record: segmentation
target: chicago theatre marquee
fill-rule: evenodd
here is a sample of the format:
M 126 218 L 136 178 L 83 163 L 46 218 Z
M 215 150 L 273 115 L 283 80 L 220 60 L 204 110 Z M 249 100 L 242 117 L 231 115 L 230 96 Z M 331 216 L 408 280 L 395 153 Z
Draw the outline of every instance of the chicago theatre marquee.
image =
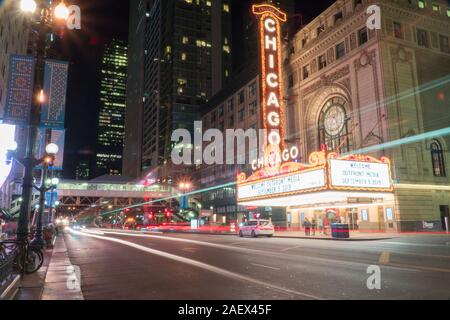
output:
M 433 35 L 448 41 L 450 26 L 450 16 L 422 12 L 414 7 L 416 1 L 378 1 L 382 15 L 382 30 L 367 29 L 367 8 L 373 1 L 367 0 L 357 5 L 352 1 L 338 1 L 287 41 L 280 37 L 281 26 L 287 19 L 285 14 L 270 4 L 254 5 L 253 12 L 260 22 L 260 35 L 263 124 L 268 133 L 265 157 L 269 159 L 283 159 L 272 155 L 287 151 L 285 144 L 294 144 L 298 151 L 297 161 L 269 161 L 263 166 L 253 166 L 253 172 L 239 172 L 237 179 L 237 202 L 244 207 L 280 207 L 285 209 L 285 219 L 279 225 L 299 227 L 306 217 L 345 221 L 353 230 L 389 231 L 441 231 L 445 229 L 445 217 L 449 217 L 450 191 L 446 165 L 450 159 L 447 152 L 450 142 L 447 135 L 440 134 L 450 123 L 447 112 L 437 108 L 430 111 L 428 104 L 435 104 L 436 91 L 449 89 L 445 83 L 430 93 L 425 87 L 430 82 L 435 84 L 450 74 L 450 55 L 444 44 L 425 42 L 424 34 L 432 39 Z M 414 91 L 418 86 L 425 90 Z

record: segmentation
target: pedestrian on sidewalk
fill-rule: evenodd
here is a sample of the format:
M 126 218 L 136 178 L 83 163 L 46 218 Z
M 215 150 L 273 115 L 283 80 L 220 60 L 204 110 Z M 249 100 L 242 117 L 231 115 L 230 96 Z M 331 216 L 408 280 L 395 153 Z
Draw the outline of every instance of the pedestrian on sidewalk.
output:
M 317 223 L 316 219 L 314 218 L 312 221 L 312 231 L 314 237 L 316 235 Z
M 328 235 L 327 229 L 329 228 L 330 224 L 330 222 L 328 218 L 325 218 L 324 223 L 324 233 L 323 233 L 325 236 Z
M 317 222 L 318 230 L 320 234 L 324 234 L 324 223 L 322 219 L 322 218 L 319 217 L 317 220 Z
M 308 218 L 305 218 L 304 222 L 305 234 L 306 236 L 310 236 L 311 232 L 311 223 Z

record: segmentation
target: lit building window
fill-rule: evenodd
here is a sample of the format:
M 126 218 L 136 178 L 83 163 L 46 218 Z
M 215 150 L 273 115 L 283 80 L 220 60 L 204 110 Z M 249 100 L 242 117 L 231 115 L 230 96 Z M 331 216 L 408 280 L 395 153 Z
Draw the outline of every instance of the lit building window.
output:
M 230 12 L 230 8 L 229 4 L 225 3 L 223 5 L 223 11 L 229 13 Z
M 450 8 L 447 8 L 447 16 L 450 17 Z
M 181 52 L 181 60 L 186 61 L 187 59 L 187 54 L 183 52 L 182 54 Z
M 165 50 L 166 54 L 170 54 L 172 51 L 172 50 L 171 46 L 166 46 Z
M 229 54 L 231 53 L 231 50 L 229 45 L 224 45 L 223 47 L 223 51 Z
M 212 2 L 209 0 L 207 0 L 206 3 L 207 6 L 210 7 L 212 6 Z
M 186 79 L 178 78 L 177 81 L 178 85 L 183 86 L 187 85 L 187 81 Z
M 418 0 L 418 7 L 422 9 L 424 9 L 426 6 L 426 1 L 424 0 Z
M 437 3 L 433 3 L 432 6 L 433 13 L 434 12 L 440 12 L 440 7 Z
M 431 152 L 433 169 L 433 173 L 435 177 L 445 177 L 446 175 L 444 156 L 443 150 L 441 145 L 439 141 L 435 140 L 431 143 Z
M 183 36 L 182 39 L 182 43 L 184 44 L 188 44 L 189 40 L 190 39 L 186 36 Z

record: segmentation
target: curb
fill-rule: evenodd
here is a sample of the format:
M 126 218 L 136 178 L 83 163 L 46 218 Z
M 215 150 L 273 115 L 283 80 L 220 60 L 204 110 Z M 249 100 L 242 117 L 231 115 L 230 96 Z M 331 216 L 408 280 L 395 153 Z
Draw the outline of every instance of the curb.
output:
M 282 238 L 289 239 L 300 239 L 313 240 L 336 241 L 347 241 L 351 242 L 364 241 L 375 241 L 390 240 L 394 237 L 372 238 L 350 238 L 346 239 L 324 238 L 313 237 L 299 236 L 280 236 L 275 234 L 272 238 L 284 239 Z M 238 234 L 230 233 L 220 233 L 204 232 L 186 231 L 166 230 L 162 230 L 157 232 L 148 231 L 134 232 L 137 234 L 146 234 L 165 233 L 188 234 L 211 235 L 236 236 Z M 125 233 L 127 232 L 122 232 Z
M 375 241 L 388 240 L 393 239 L 392 237 L 380 238 L 350 238 L 346 239 L 330 238 L 325 238 L 309 237 L 305 237 L 297 236 L 299 237 L 291 236 L 278 236 L 274 235 L 273 238 L 278 238 L 297 239 L 302 239 L 315 240 L 334 241 L 347 241 L 351 242 L 364 241 Z
M 15 297 L 19 289 L 19 287 L 20 275 L 16 275 L 9 285 L 8 286 L 1 295 L 0 297 L 0 301 L 3 300 L 13 300 Z
M 75 273 L 75 266 L 72 265 L 70 260 L 65 242 L 65 236 L 61 233 L 56 240 L 51 259 L 48 267 L 42 292 L 39 300 L 84 300 L 84 297 L 80 287 L 72 289 L 68 289 L 67 284 L 70 277 L 76 277 L 78 281 L 81 281 Z M 69 268 L 72 268 L 72 272 L 68 272 Z

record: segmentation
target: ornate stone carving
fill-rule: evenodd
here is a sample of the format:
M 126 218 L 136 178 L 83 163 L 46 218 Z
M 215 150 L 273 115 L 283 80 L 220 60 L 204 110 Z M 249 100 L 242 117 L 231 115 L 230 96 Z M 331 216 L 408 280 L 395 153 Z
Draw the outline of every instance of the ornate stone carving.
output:
M 320 80 L 307 87 L 303 90 L 303 95 L 307 95 L 310 93 L 315 91 L 323 86 L 330 85 L 349 74 L 350 72 L 350 67 L 351 66 L 347 65 L 343 67 L 328 75 L 323 75 L 320 79 Z
M 413 58 L 412 55 L 412 53 L 407 51 L 402 47 L 397 47 L 399 48 L 391 48 L 391 55 L 394 63 L 399 61 L 406 62 L 411 62 Z
M 367 66 L 368 65 L 372 65 L 376 57 L 376 53 L 375 50 L 370 50 L 372 51 L 363 51 L 361 54 L 360 58 L 354 61 L 354 66 L 357 72 L 360 68 L 363 68 Z
M 351 33 L 349 38 L 350 40 L 350 49 L 353 50 L 357 48 L 357 40 L 356 35 L 355 33 Z
M 334 62 L 335 58 L 334 48 L 329 48 L 327 52 L 327 59 L 329 64 L 332 64 Z
M 310 63 L 310 67 L 311 73 L 313 73 L 317 72 L 317 66 L 316 59 L 313 59 Z
M 343 79 L 340 81 L 338 82 L 345 87 L 350 94 L 351 94 L 352 91 L 351 86 L 351 82 L 350 78 L 346 77 L 348 78 Z

